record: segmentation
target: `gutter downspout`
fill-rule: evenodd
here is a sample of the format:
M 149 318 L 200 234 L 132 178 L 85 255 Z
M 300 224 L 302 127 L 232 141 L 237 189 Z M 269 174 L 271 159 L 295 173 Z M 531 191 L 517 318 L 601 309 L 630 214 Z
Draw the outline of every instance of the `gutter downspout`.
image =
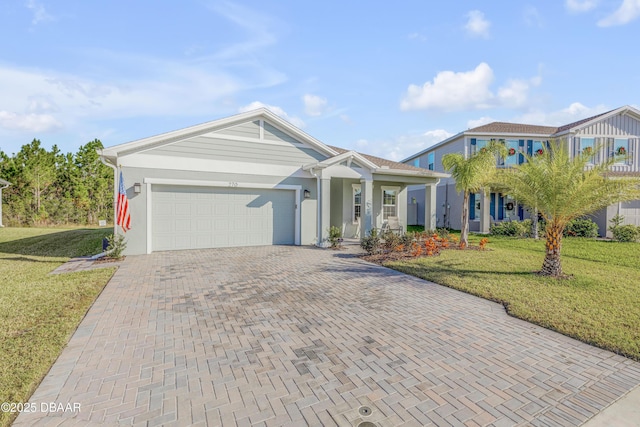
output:
M 320 186 L 320 178 L 318 174 L 314 171 L 314 167 L 309 169 L 310 174 L 316 178 L 317 187 L 316 191 L 317 197 L 316 195 L 317 203 L 317 219 L 316 223 L 317 233 L 317 238 L 316 245 L 320 247 L 321 233 L 321 215 Z

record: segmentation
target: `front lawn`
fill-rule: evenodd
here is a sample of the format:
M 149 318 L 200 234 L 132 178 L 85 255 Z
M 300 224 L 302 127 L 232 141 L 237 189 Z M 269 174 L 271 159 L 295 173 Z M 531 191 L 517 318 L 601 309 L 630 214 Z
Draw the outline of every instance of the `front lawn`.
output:
M 0 402 L 26 402 L 58 356 L 88 309 L 114 272 L 114 268 L 109 268 L 79 273 L 52 275 L 47 274 L 73 256 L 90 255 L 100 252 L 102 239 L 112 231 L 111 229 L 72 229 L 0 228 Z M 0 426 L 8 426 L 17 414 L 0 412 Z
M 570 280 L 557 280 L 530 274 L 540 269 L 544 256 L 544 240 L 520 239 L 489 236 L 488 251 L 472 251 L 444 250 L 439 256 L 386 263 L 388 267 L 491 300 L 502 303 L 511 315 L 537 324 L 594 345 L 640 361 L 640 243 L 622 243 L 575 238 L 563 239 L 562 259 L 564 271 L 575 276 Z M 470 236 L 471 244 L 477 244 L 480 236 Z

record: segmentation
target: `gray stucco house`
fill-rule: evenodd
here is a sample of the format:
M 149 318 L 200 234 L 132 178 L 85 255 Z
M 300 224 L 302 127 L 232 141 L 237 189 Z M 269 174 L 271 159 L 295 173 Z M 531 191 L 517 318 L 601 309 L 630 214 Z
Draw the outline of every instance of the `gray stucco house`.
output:
M 574 156 L 586 150 L 593 151 L 592 163 L 599 163 L 617 156 L 618 160 L 610 169 L 610 175 L 640 177 L 640 111 L 630 106 L 625 106 L 558 127 L 499 122 L 490 123 L 461 132 L 403 160 L 407 164 L 438 172 L 443 172 L 442 157 L 448 153 L 457 152 L 469 156 L 493 139 L 504 142 L 510 152 L 509 156 L 498 161 L 498 167 L 510 167 L 525 162 L 524 154 L 533 155 L 540 150 L 545 150 L 550 140 L 556 140 L 567 145 L 570 155 Z M 471 194 L 470 207 L 470 230 L 488 234 L 491 221 L 521 220 L 529 216 L 526 208 L 508 195 L 497 192 Z M 437 226 L 460 229 L 462 200 L 462 195 L 456 192 L 454 179 L 445 178 L 437 185 Z M 593 214 L 592 219 L 598 224 L 600 236 L 606 236 L 609 220 L 618 213 L 625 217 L 625 223 L 640 225 L 640 200 L 613 205 Z M 419 206 L 422 202 L 423 191 L 409 190 L 409 197 L 416 199 Z M 420 208 L 416 224 L 424 224 Z M 621 153 L 626 154 L 626 159 L 616 155 Z
M 329 226 L 339 226 L 345 237 L 362 237 L 372 228 L 379 228 L 388 217 L 398 217 L 400 224 L 407 226 L 407 189 L 409 185 L 418 185 L 426 201 L 421 216 L 435 223 L 435 188 L 440 179 L 448 175 L 339 148 L 322 143 L 268 110 L 258 109 L 207 123 L 103 149 L 100 154 L 103 161 L 114 168 L 115 199 L 117 195 L 117 177 L 122 170 L 130 206 L 132 229 L 126 233 L 127 254 L 140 254 L 166 250 L 283 244 L 326 246 Z
M 2 190 L 8 187 L 11 183 L 2 179 L 0 179 L 0 227 L 3 227 L 2 212 Z

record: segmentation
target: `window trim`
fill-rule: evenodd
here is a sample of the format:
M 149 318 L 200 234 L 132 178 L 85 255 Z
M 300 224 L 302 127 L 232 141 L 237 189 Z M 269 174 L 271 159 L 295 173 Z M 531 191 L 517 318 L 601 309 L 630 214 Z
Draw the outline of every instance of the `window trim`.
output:
M 629 156 L 630 148 L 629 150 L 630 145 L 629 140 L 631 138 L 613 138 L 613 143 L 612 148 L 614 157 L 618 156 L 617 152 L 620 147 L 623 147 L 625 150 L 625 156 Z M 616 160 L 615 165 L 624 165 L 628 164 L 628 159 L 624 158 Z M 618 145 L 617 141 L 622 141 L 622 140 L 626 141 L 624 144 Z
M 357 220 L 355 215 L 356 213 L 356 206 L 355 199 L 356 191 L 360 189 L 360 218 L 362 218 L 362 188 L 361 184 L 352 184 L 351 207 L 351 221 L 353 224 L 357 224 Z
M 395 216 L 399 218 L 399 195 L 401 188 L 400 186 L 381 186 L 381 209 L 382 221 L 386 221 L 384 209 L 385 206 L 384 199 L 384 195 L 385 191 L 396 191 L 395 198 L 395 205 L 386 205 L 387 206 L 395 206 Z
M 583 153 L 583 152 L 586 147 L 583 145 L 583 141 L 586 140 L 590 140 L 590 146 L 592 150 L 592 154 L 591 156 L 588 164 L 592 165 L 595 163 L 596 149 L 595 151 L 596 145 L 596 137 L 590 136 L 586 136 L 588 137 L 579 137 L 579 153 L 580 157 Z

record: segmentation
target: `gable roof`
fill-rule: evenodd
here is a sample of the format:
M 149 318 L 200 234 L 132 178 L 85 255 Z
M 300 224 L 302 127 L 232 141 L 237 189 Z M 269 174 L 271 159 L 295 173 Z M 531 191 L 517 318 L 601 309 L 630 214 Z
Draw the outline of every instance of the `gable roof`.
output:
M 549 135 L 555 133 L 556 127 L 533 125 L 513 123 L 503 122 L 494 122 L 483 125 L 468 130 L 464 133 L 496 133 L 519 134 L 532 134 Z
M 237 125 L 249 121 L 257 119 L 264 119 L 280 128 L 296 139 L 307 144 L 319 152 L 328 156 L 339 154 L 331 148 L 280 117 L 266 108 L 260 108 L 251 111 L 177 130 L 129 142 L 105 148 L 100 152 L 101 156 L 113 160 L 119 156 L 136 153 L 160 146 L 166 145 L 184 139 L 205 134 Z
M 410 171 L 417 172 L 423 172 L 426 170 L 423 168 L 419 168 L 403 163 L 393 161 L 374 156 L 369 155 L 361 153 L 357 153 L 375 165 L 379 168 L 388 167 L 389 169 L 398 170 Z M 349 151 L 347 150 L 333 146 L 329 146 L 340 153 L 345 153 Z
M 402 160 L 404 162 L 414 159 L 436 148 L 462 136 L 477 134 L 510 134 L 523 136 L 528 135 L 537 135 L 550 138 L 563 135 L 564 133 L 574 132 L 595 122 L 620 114 L 628 114 L 635 117 L 640 121 L 640 110 L 628 105 L 567 124 L 558 127 L 505 122 L 493 122 L 469 129 L 452 136 Z

